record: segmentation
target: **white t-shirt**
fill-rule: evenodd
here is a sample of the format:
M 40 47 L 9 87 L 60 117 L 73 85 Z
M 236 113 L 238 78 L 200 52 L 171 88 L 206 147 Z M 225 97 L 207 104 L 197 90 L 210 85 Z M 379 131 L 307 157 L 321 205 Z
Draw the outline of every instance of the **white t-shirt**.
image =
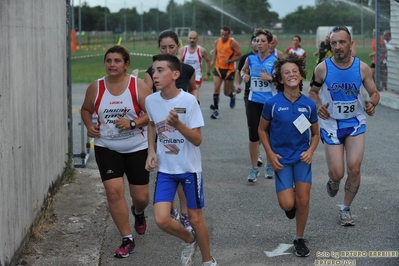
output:
M 200 148 L 194 145 L 190 142 L 177 130 L 172 126 L 166 124 L 166 119 L 169 114 L 170 110 L 176 110 L 181 121 L 190 129 L 196 128 L 204 126 L 204 121 L 201 110 L 195 97 L 187 92 L 180 90 L 179 94 L 172 99 L 166 100 L 162 98 L 161 91 L 148 95 L 145 101 L 147 112 L 149 116 L 149 120 L 154 122 L 157 134 L 158 134 L 157 143 L 158 171 L 165 173 L 172 174 L 193 173 L 202 172 L 201 155 Z

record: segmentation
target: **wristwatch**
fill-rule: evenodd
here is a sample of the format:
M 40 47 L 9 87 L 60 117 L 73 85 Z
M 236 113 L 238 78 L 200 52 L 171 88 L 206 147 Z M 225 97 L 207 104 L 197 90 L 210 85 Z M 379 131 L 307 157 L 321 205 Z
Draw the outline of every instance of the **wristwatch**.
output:
M 130 120 L 130 127 L 132 130 L 135 129 L 136 125 L 136 122 L 134 120 Z

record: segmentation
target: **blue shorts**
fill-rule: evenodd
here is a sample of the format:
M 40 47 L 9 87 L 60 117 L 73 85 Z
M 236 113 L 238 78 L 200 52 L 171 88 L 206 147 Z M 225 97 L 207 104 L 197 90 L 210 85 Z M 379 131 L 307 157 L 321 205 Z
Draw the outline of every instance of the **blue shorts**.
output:
M 328 131 L 328 130 L 324 128 L 320 128 L 320 133 L 322 142 L 329 145 L 340 145 L 344 143 L 346 137 L 351 136 L 356 136 L 362 134 L 366 132 L 366 126 L 367 125 L 363 124 L 361 125 L 356 127 L 352 127 L 344 128 L 336 130 L 332 130 Z
M 312 184 L 312 176 L 311 165 L 300 161 L 292 164 L 284 164 L 284 168 L 280 171 L 275 171 L 275 185 L 277 193 L 294 187 L 294 182 L 302 182 Z
M 181 183 L 187 200 L 187 207 L 190 209 L 199 209 L 205 206 L 204 200 L 203 187 L 203 179 L 202 172 L 198 173 L 169 174 L 161 172 L 158 172 L 155 185 L 154 196 L 154 204 L 160 202 L 173 202 L 177 189 L 179 183 Z

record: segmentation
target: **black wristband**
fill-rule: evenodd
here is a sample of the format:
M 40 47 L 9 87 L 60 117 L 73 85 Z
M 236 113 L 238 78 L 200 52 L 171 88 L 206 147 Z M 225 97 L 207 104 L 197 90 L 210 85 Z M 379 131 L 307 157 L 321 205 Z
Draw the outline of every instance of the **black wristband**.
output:
M 374 109 L 375 108 L 377 104 L 375 104 L 371 101 L 368 102 L 373 105 Z
M 210 72 L 207 72 L 206 75 L 209 76 L 210 76 Z

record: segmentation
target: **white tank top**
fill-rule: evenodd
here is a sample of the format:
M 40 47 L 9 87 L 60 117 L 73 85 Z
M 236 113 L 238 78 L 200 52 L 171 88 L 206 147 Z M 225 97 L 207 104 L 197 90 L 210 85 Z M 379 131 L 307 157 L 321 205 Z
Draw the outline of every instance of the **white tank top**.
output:
M 110 93 L 106 87 L 105 78 L 98 79 L 98 89 L 95 101 L 95 112 L 98 116 L 97 124 L 99 127 L 101 137 L 95 138 L 94 143 L 95 145 L 108 148 L 121 153 L 127 153 L 139 151 L 148 148 L 147 137 L 147 127 L 135 128 L 134 130 L 128 129 L 122 131 L 115 127 L 115 121 L 121 116 L 130 120 L 134 120 L 144 114 L 138 103 L 138 97 L 137 80 L 134 76 L 130 76 L 128 87 L 126 89 L 121 95 L 115 96 Z
M 276 47 L 274 50 L 274 54 L 278 59 L 278 50 Z
M 202 62 L 201 49 L 200 51 L 201 46 L 198 45 L 197 48 L 194 53 L 190 53 L 189 50 L 189 46 L 187 45 L 183 47 L 185 48 L 184 49 L 182 57 L 182 62 L 191 65 L 195 70 L 196 76 L 196 80 L 199 80 L 202 76 Z

